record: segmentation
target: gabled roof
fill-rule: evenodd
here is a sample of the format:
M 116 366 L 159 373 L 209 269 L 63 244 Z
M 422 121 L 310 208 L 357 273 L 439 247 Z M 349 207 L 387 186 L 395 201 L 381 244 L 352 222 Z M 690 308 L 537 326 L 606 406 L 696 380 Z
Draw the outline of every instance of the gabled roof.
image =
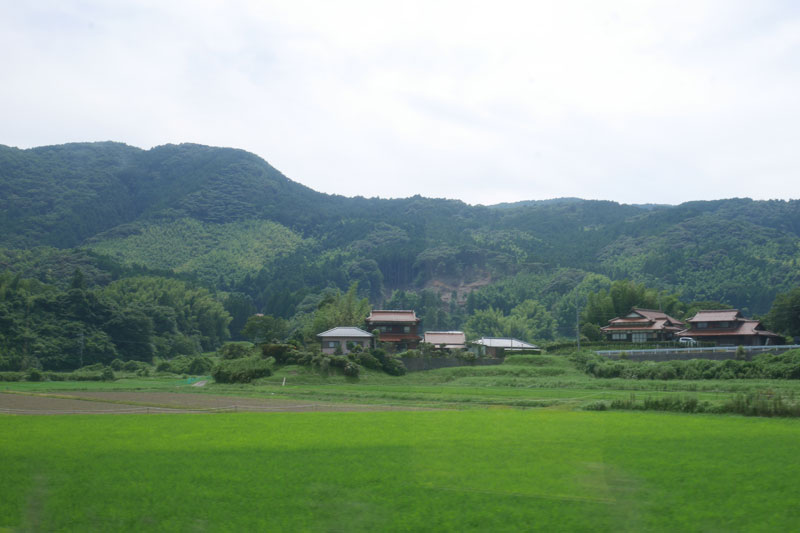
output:
M 464 346 L 466 343 L 466 337 L 464 332 L 460 331 L 429 331 L 424 333 L 424 342 L 435 345 L 457 345 Z
M 539 347 L 514 338 L 487 338 L 485 337 L 472 342 L 476 344 L 494 348 L 517 349 L 536 349 Z
M 417 323 L 421 320 L 416 315 L 414 310 L 372 310 L 366 320 L 369 322 L 380 322 L 403 323 Z
M 616 317 L 610 320 L 608 325 L 600 328 L 605 331 L 628 329 L 634 328 L 644 330 L 677 330 L 683 328 L 684 323 L 660 311 L 637 308 L 634 307 L 628 315 L 621 317 Z
M 745 318 L 738 309 L 730 309 L 728 310 L 702 310 L 697 312 L 694 317 L 688 319 L 688 322 L 705 322 L 734 321 Z
M 678 333 L 679 336 L 689 336 L 698 338 L 703 337 L 738 336 L 753 336 L 780 337 L 780 335 L 767 330 L 763 326 L 758 320 L 741 320 L 736 322 L 736 329 L 726 328 L 686 329 Z
M 336 327 L 316 335 L 319 337 L 359 338 L 372 338 L 374 335 L 356 327 Z
M 637 313 L 651 320 L 667 320 L 673 323 L 682 324 L 682 322 L 672 317 L 661 311 L 655 310 L 637 308 L 633 308 L 632 311 Z

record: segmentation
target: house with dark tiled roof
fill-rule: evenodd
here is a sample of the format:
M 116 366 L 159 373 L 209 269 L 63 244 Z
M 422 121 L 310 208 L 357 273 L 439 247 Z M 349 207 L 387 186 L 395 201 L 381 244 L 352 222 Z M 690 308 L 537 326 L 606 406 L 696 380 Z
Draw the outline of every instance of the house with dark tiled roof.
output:
M 422 339 L 418 332 L 420 320 L 413 310 L 372 310 L 366 321 L 367 329 L 371 331 L 378 329 L 380 342 L 392 344 L 398 350 L 416 349 Z
M 691 318 L 687 320 L 690 327 L 678 332 L 679 337 L 691 337 L 698 341 L 705 342 L 712 342 L 720 346 L 735 346 L 742 345 L 746 346 L 759 345 L 783 344 L 784 339 L 779 335 L 769 331 L 759 321 L 745 318 L 739 310 L 735 309 L 727 310 L 705 310 L 699 311 Z
M 617 317 L 610 320 L 607 326 L 601 328 L 607 339 L 613 341 L 626 341 L 640 343 L 671 340 L 677 337 L 679 332 L 685 328 L 684 323 L 660 311 L 633 307 L 629 313 L 621 317 Z
M 323 353 L 329 354 L 333 354 L 340 350 L 342 354 L 347 354 L 356 346 L 360 346 L 364 349 L 372 348 L 374 335 L 359 328 L 355 327 L 336 327 L 316 335 L 321 341 Z

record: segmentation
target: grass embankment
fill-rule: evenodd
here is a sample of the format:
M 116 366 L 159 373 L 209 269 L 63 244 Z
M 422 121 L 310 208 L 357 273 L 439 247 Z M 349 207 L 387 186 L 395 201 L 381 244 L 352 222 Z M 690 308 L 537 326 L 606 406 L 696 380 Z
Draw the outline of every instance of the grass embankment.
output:
M 674 399 L 718 406 L 734 401 L 738 395 L 765 394 L 770 398 L 779 395 L 793 403 L 800 395 L 800 380 L 736 379 L 661 379 L 599 378 L 582 371 L 566 356 L 510 356 L 503 365 L 491 366 L 459 367 L 412 373 L 397 377 L 365 369 L 357 380 L 338 374 L 324 375 L 311 368 L 291 365 L 278 368 L 272 376 L 244 385 L 210 383 L 202 388 L 190 386 L 197 379 L 165 375 L 144 379 L 131 374 L 112 382 L 0 382 L 0 390 L 13 390 L 35 393 L 39 392 L 120 390 L 171 391 L 253 397 L 269 397 L 311 401 L 455 408 L 506 406 L 517 407 L 581 408 L 599 402 L 641 408 L 646 400 Z M 636 405 L 630 403 L 633 392 Z
M 800 421 L 733 417 L 640 413 L 611 413 L 477 410 L 440 412 L 251 414 L 143 416 L 0 417 L 0 476 L 0 528 L 52 531 L 256 531 L 515 531 L 519 530 L 646 531 L 784 531 L 794 529 L 800 517 L 796 502 L 800 464 L 795 459 Z

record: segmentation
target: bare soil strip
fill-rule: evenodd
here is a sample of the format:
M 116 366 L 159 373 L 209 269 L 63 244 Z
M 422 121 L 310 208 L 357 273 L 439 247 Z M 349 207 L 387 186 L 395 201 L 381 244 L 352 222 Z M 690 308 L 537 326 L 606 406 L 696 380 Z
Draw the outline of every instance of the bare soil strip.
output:
M 308 401 L 264 398 L 248 398 L 186 393 L 152 392 L 84 391 L 70 392 L 54 394 L 22 393 L 0 393 L 0 414 L 34 415 L 55 414 L 87 414 L 176 413 L 240 411 L 255 412 L 346 412 L 401 410 L 424 410 L 419 408 L 391 406 L 317 403 Z

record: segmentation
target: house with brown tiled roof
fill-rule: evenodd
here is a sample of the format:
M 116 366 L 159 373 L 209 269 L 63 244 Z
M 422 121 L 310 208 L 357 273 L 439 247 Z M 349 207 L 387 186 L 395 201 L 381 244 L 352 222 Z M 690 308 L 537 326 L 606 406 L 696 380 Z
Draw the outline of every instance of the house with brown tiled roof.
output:
M 679 332 L 685 328 L 684 323 L 660 311 L 638 308 L 634 307 L 628 314 L 611 319 L 608 325 L 601 328 L 607 339 L 613 341 L 626 341 L 639 343 L 670 340 L 676 338 Z
M 366 321 L 368 331 L 378 330 L 379 334 L 378 341 L 392 344 L 398 350 L 415 349 L 422 339 L 418 332 L 420 320 L 413 310 L 372 310 Z
M 735 309 L 727 310 L 705 310 L 699 311 L 691 318 L 687 320 L 690 327 L 679 332 L 677 336 L 686 337 L 691 337 L 698 341 L 705 342 L 712 342 L 720 346 L 757 345 L 783 344 L 784 339 L 779 335 L 765 329 L 760 321 L 745 318 L 739 310 Z

